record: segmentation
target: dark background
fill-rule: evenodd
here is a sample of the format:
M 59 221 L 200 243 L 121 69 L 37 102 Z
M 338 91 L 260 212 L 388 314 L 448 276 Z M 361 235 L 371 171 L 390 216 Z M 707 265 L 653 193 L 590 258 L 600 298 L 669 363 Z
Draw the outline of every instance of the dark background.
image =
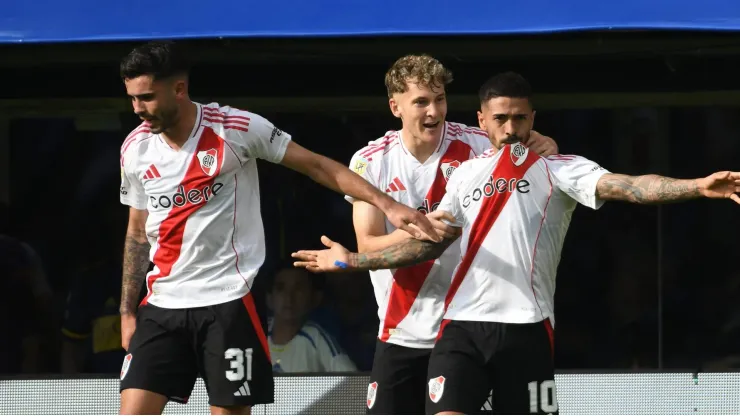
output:
M 476 92 L 485 79 L 502 70 L 516 70 L 529 79 L 536 92 L 536 130 L 557 139 L 562 153 L 578 154 L 596 161 L 612 172 L 630 174 L 655 173 L 681 178 L 702 177 L 719 170 L 737 170 L 740 157 L 740 35 L 678 32 L 612 32 L 522 37 L 484 37 L 189 41 L 196 64 L 191 77 L 191 96 L 202 103 L 214 101 L 259 113 L 293 136 L 298 143 L 346 164 L 357 149 L 401 124 L 389 113 L 382 76 L 395 59 L 407 53 L 430 53 L 456 74 L 449 93 L 449 120 L 476 126 Z M 37 373 L 61 372 L 60 330 L 70 309 L 66 297 L 92 269 L 101 290 L 87 298 L 105 297 L 121 281 L 114 268 L 94 269 L 101 262 L 119 262 L 127 211 L 118 201 L 118 150 L 127 133 L 137 125 L 118 75 L 117 63 L 136 43 L 0 45 L 0 185 L 9 205 L 10 226 L 5 233 L 29 245 L 36 253 L 54 297 L 43 326 L 17 316 L 42 316 L 32 301 L 22 302 L 0 318 L 14 323 L 0 326 L 9 338 L 43 333 L 45 355 Z M 728 201 L 694 201 L 662 207 L 609 203 L 596 213 L 582 206 L 576 209 L 560 262 L 556 299 L 556 368 L 563 370 L 724 369 L 736 367 L 736 341 L 740 339 L 740 315 L 735 305 L 739 293 L 735 242 L 740 208 Z M 260 161 L 262 208 L 269 254 L 255 291 L 261 295 L 272 272 L 296 249 L 318 246 L 321 233 L 354 247 L 350 205 L 337 195 L 284 168 Z M 322 320 L 335 330 L 361 369 L 366 370 L 372 335 L 378 329 L 374 300 L 367 277 L 350 280 L 334 277 L 328 288 Z M 355 289 L 349 310 L 343 295 L 348 287 Z M 18 298 L 6 290 L 0 296 Z

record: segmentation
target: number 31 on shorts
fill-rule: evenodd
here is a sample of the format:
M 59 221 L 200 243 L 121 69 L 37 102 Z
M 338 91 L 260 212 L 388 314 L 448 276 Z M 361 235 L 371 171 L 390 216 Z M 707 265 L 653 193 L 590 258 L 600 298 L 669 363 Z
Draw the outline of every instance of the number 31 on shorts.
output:
M 253 349 L 249 348 L 242 350 L 238 348 L 230 348 L 225 351 L 225 359 L 230 360 L 230 367 L 234 370 L 228 370 L 225 372 L 226 378 L 230 381 L 240 381 L 245 379 L 245 375 L 247 381 L 252 381 L 252 371 Z
M 530 400 L 530 413 L 534 414 L 541 413 L 554 413 L 558 412 L 558 405 L 554 380 L 546 380 L 541 382 L 533 381 L 528 384 Z

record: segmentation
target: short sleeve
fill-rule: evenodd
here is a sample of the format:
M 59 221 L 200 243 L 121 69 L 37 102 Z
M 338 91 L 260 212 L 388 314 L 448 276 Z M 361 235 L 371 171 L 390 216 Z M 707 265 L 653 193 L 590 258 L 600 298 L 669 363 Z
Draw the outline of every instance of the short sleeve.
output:
M 359 175 L 373 186 L 379 189 L 377 173 L 373 171 L 375 167 L 371 165 L 369 160 L 362 155 L 364 149 L 355 153 L 350 162 L 349 169 Z M 350 203 L 354 203 L 355 199 L 349 195 L 345 195 L 345 199 Z
M 464 169 L 464 163 L 460 168 L 456 169 L 450 177 L 446 186 L 446 192 L 436 210 L 440 210 L 448 212 L 454 216 L 457 222 L 448 225 L 458 227 L 463 227 L 464 223 L 464 217 L 462 208 L 458 196 L 458 190 L 460 186 L 460 182 L 465 174 L 460 172 Z
M 554 155 L 546 159 L 548 167 L 553 175 L 558 188 L 579 203 L 593 209 L 598 209 L 603 205 L 604 201 L 597 198 L 596 193 L 597 184 L 600 178 L 609 171 L 592 161 L 582 157 L 573 155 Z
M 280 163 L 284 157 L 288 144 L 291 140 L 291 135 L 277 128 L 268 120 L 263 117 L 253 113 L 232 110 L 227 117 L 231 117 L 235 118 L 240 117 L 247 119 L 248 125 L 247 129 L 230 129 L 229 132 L 237 143 L 246 157 L 251 158 L 259 158 L 274 163 Z
M 121 168 L 120 200 L 122 204 L 130 206 L 136 209 L 143 210 L 147 209 L 147 197 L 140 180 L 136 176 L 131 158 L 126 155 L 122 155 Z

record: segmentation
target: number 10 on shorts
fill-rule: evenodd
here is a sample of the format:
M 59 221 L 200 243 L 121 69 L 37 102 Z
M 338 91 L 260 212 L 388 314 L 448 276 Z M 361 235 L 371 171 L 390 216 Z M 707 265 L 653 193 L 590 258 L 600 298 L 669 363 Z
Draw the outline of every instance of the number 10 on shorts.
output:
M 558 405 L 554 380 L 546 380 L 541 382 L 533 381 L 528 384 L 530 400 L 530 413 L 534 414 L 541 413 L 546 413 L 550 414 L 558 412 Z
M 230 367 L 234 370 L 228 370 L 225 372 L 226 378 L 230 381 L 240 381 L 245 379 L 245 375 L 247 381 L 252 381 L 252 372 L 253 350 L 251 347 L 244 350 L 237 348 L 230 348 L 225 351 L 225 359 L 230 360 Z

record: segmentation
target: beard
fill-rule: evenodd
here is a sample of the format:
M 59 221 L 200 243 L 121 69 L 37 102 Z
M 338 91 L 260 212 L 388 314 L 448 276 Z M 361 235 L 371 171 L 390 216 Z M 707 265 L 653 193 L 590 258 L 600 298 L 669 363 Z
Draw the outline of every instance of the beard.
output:
M 524 140 L 519 136 L 515 134 L 507 136 L 504 140 L 501 141 L 502 145 L 518 143 L 519 142 L 523 142 Z
M 143 116 L 150 124 L 150 128 L 153 134 L 159 134 L 165 132 L 169 129 L 176 125 L 179 119 L 178 109 L 175 106 L 174 108 L 165 110 L 161 110 L 158 115 L 152 116 Z

